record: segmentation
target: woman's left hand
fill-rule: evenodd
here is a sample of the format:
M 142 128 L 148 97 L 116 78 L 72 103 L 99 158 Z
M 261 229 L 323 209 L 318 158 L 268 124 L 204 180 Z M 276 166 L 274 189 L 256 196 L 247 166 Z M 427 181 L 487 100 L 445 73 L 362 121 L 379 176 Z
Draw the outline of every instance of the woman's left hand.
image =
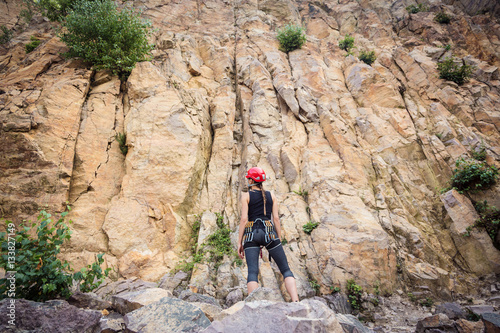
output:
M 242 259 L 244 258 L 244 250 L 242 245 L 240 243 L 238 246 L 238 254 L 241 260 Z

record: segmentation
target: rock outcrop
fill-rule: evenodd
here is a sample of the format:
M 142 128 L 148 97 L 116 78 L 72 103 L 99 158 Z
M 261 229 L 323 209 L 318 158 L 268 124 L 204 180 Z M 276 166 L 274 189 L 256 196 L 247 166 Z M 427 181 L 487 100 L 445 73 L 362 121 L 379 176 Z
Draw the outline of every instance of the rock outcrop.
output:
M 106 253 L 106 267 L 114 267 L 118 277 L 157 281 L 190 254 L 193 223 L 201 219 L 200 242 L 217 227 L 215 213 L 220 213 L 231 230 L 235 249 L 239 220 L 239 197 L 246 186 L 244 174 L 252 166 L 261 166 L 267 174 L 266 188 L 276 193 L 287 255 L 302 298 L 329 293 L 332 286 L 345 286 L 347 279 L 353 279 L 371 293 L 376 286 L 383 292 L 427 290 L 442 298 L 477 292 L 478 279 L 500 273 L 500 254 L 486 234 L 474 231 L 469 239 L 460 234 L 475 221 L 471 203 L 453 191 L 440 197 L 439 189 L 447 186 L 458 157 L 468 157 L 483 145 L 488 164 L 500 166 L 500 77 L 500 24 L 494 13 L 499 6 L 492 1 L 426 1 L 429 11 L 409 15 L 405 8 L 413 1 L 257 1 L 227 0 L 162 2 L 157 0 L 134 1 L 157 30 L 151 40 L 156 44 L 153 61 L 139 63 L 125 82 L 103 71 L 96 73 L 80 60 L 66 60 L 59 54 L 66 49 L 44 20 L 34 20 L 21 31 L 12 0 L 0 4 L 0 20 L 14 30 L 13 40 L 0 47 L 0 215 L 19 224 L 24 218 L 33 218 L 42 206 L 60 212 L 66 200 L 71 204 L 72 238 L 63 253 L 76 269 L 91 263 L 97 253 Z M 196 263 L 188 284 L 201 293 L 224 300 L 234 289 L 246 290 L 246 266 L 236 266 L 228 255 L 222 263 Z M 462 86 L 439 78 L 437 63 L 451 55 L 476 66 L 471 80 Z M 286 53 L 280 52 L 275 30 L 288 22 L 305 25 L 308 41 L 301 49 Z M 264 256 L 260 277 L 262 286 L 280 292 L 288 300 L 278 268 Z M 356 48 L 351 56 L 337 46 L 347 33 L 354 37 Z M 500 205 L 498 185 L 475 198 Z M 361 50 L 374 51 L 378 59 L 370 66 L 356 58 Z M 33 34 L 43 41 L 32 53 L 25 54 L 24 45 Z M 453 18 L 448 26 L 434 21 L 435 12 L 443 10 Z M 128 152 L 124 157 L 114 136 L 125 132 Z M 309 236 L 301 227 L 311 220 L 320 224 Z

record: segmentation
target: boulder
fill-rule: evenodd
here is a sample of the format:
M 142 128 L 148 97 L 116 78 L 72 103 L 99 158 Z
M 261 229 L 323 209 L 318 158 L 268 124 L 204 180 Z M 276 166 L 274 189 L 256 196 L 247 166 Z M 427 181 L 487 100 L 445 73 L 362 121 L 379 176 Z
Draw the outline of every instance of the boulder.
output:
M 99 322 L 102 315 L 100 311 L 80 309 L 63 300 L 52 300 L 42 303 L 20 299 L 5 299 L 0 302 L 0 332 L 25 332 L 23 333 L 36 332 L 67 333 L 68 332 L 93 333 L 97 331 L 100 324 Z
M 440 313 L 435 315 L 427 317 L 418 321 L 415 333 L 443 332 L 455 333 L 456 331 L 452 320 L 451 320 L 444 314 Z
M 210 303 L 200 302 L 191 302 L 189 303 L 199 308 L 207 317 L 210 321 L 212 321 L 219 317 L 220 313 L 223 311 L 222 307 Z
M 161 279 L 159 283 L 158 287 L 163 289 L 170 290 L 172 293 L 184 280 L 185 282 L 188 278 L 188 274 L 184 271 L 180 271 L 173 275 L 170 273 L 165 274 Z
M 241 289 L 235 289 L 228 294 L 226 298 L 226 306 L 230 307 L 238 302 L 243 300 L 243 291 L 242 293 Z
M 196 293 L 195 293 L 190 290 L 183 290 L 185 291 L 181 292 L 178 298 L 184 301 L 189 302 L 209 303 L 218 306 L 220 306 L 219 301 L 213 297 Z
M 97 310 L 110 309 L 112 306 L 111 302 L 104 300 L 95 293 L 88 293 L 76 292 L 70 296 L 68 300 L 67 300 L 69 304 L 73 305 L 79 308 L 87 308 Z
M 236 312 L 226 317 L 220 321 L 216 320 L 206 329 L 201 332 L 206 333 L 240 332 L 242 333 L 265 332 L 282 333 L 305 332 L 316 332 L 343 333 L 343 330 L 333 311 L 321 302 L 313 300 L 305 300 L 301 302 L 288 303 L 280 302 L 273 302 L 265 300 L 250 302 L 245 302 L 243 306 Z M 241 307 L 241 302 L 235 305 L 235 307 Z
M 130 279 L 122 280 L 101 285 L 98 289 L 94 290 L 94 292 L 105 300 L 111 301 L 111 297 L 118 294 L 124 293 L 151 288 L 156 288 L 157 284 L 153 282 L 146 281 L 136 278 L 132 278 Z
M 133 333 L 141 332 L 142 333 L 150 333 L 167 332 L 171 333 L 184 332 L 196 332 L 210 325 L 210 321 L 199 308 L 187 302 L 175 298 L 165 297 L 159 301 L 140 308 L 127 314 L 124 319 L 126 327 L 126 332 Z
M 455 322 L 455 326 L 458 332 L 459 333 L 484 333 L 484 329 L 485 325 L 480 321 L 475 322 L 466 320 L 464 319 L 459 319 Z
M 325 295 L 321 296 L 327 301 L 329 307 L 336 313 L 346 314 L 350 314 L 352 311 L 352 309 L 348 301 L 346 296 L 340 293 L 337 293 L 329 295 Z
M 102 317 L 100 323 L 100 333 L 121 333 L 125 329 L 124 316 L 116 312 L 112 312 Z
M 249 302 L 265 300 L 278 302 L 282 302 L 283 298 L 281 294 L 272 289 L 264 287 L 260 287 L 256 289 L 245 298 L 245 302 Z
M 483 314 L 488 313 L 492 313 L 494 312 L 494 308 L 492 306 L 484 305 L 473 305 L 465 307 L 469 310 L 474 314 L 478 316 L 483 316 Z
M 456 320 L 460 318 L 465 318 L 466 314 L 462 308 L 456 303 L 444 303 L 436 306 L 435 314 L 441 313 L 445 314 L 449 319 Z
M 484 324 L 485 329 L 485 333 L 499 333 L 500 331 L 500 314 L 496 313 L 484 313 L 482 316 L 482 320 Z
M 140 308 L 144 306 L 158 301 L 164 297 L 171 297 L 172 293 L 167 290 L 159 288 L 151 288 L 149 289 L 141 290 L 132 292 L 124 293 L 119 294 L 121 295 L 112 296 L 112 302 L 114 307 L 117 311 L 123 315 Z
M 354 316 L 350 314 L 344 314 L 336 313 L 335 315 L 344 330 L 345 333 L 369 333 L 373 332 L 371 329 L 364 327 L 362 323 Z

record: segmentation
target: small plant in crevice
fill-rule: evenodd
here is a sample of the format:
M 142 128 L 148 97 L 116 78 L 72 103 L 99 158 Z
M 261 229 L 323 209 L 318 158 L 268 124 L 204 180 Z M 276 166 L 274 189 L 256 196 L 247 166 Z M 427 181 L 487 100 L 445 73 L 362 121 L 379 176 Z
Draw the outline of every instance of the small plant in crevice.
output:
M 473 193 L 478 191 L 488 189 L 497 182 L 499 170 L 494 166 L 490 166 L 484 162 L 470 159 L 459 158 L 456 162 L 456 167 L 453 172 L 454 173 L 451 179 L 451 186 L 461 193 L 465 192 L 469 192 Z
M 414 303 L 416 302 L 416 296 L 412 293 L 411 292 L 407 294 L 410 301 Z
M 31 52 L 42 43 L 41 42 L 38 38 L 34 37 L 36 36 L 31 36 L 30 38 L 30 42 L 25 45 L 25 49 L 26 53 L 30 53 Z
M 440 46 L 438 47 L 445 49 L 447 51 L 451 50 L 451 44 L 445 44 L 447 45 Z
M 485 199 L 484 201 L 475 203 L 474 206 L 476 210 L 480 217 L 474 223 L 473 227 L 480 229 L 484 229 L 492 240 L 495 247 L 500 250 L 500 244 L 497 240 L 497 236 L 500 231 L 500 211 L 497 207 L 489 205 Z
M 430 297 L 426 297 L 425 299 L 420 300 L 420 305 L 427 307 L 431 308 L 434 303 L 434 302 Z
M 288 24 L 281 28 L 277 30 L 277 38 L 279 42 L 280 46 L 280 50 L 287 53 L 300 48 L 305 44 L 307 39 L 305 33 L 305 29 L 299 25 Z
M 330 286 L 330 291 L 331 289 L 332 294 L 337 293 L 339 293 L 341 290 L 341 288 L 337 286 L 333 287 L 335 286 Z
M 309 282 L 310 286 L 315 290 L 316 294 L 318 294 L 320 287 L 319 283 L 314 279 L 310 279 Z
M 346 287 L 348 299 L 348 301 L 351 305 L 353 309 L 357 310 L 361 310 L 362 308 L 362 299 L 361 299 L 363 291 L 362 287 L 356 284 L 354 279 L 350 279 L 346 281 L 347 283 Z
M 483 142 L 481 145 L 472 150 L 472 157 L 476 160 L 481 161 L 485 161 L 486 159 L 487 154 L 486 152 L 486 148 Z
M 304 200 L 307 201 L 308 195 L 308 191 L 306 190 L 302 190 L 299 186 L 299 191 L 294 191 L 292 192 L 303 197 Z
M 311 234 L 312 231 L 318 227 L 319 223 L 317 222 L 310 221 L 304 225 L 303 226 L 303 231 L 307 234 Z
M 477 322 L 481 320 L 481 316 L 473 312 L 469 309 L 466 309 L 467 313 L 466 318 L 468 321 Z
M 35 16 L 35 11 L 40 11 L 40 7 L 33 1 L 29 0 L 22 0 L 24 7 L 20 12 L 19 17 L 23 19 L 27 25 L 28 24 L 32 21 L 34 14 Z
M 124 133 L 117 133 L 115 136 L 115 138 L 119 145 L 120 151 L 121 151 L 123 155 L 127 155 L 128 151 L 128 147 L 126 143 L 126 133 L 122 132 Z
M 438 64 L 439 78 L 454 82 L 460 85 L 468 81 L 473 71 L 474 67 L 466 64 L 462 61 L 462 65 L 460 66 L 456 64 L 453 58 L 448 57 L 443 61 Z
M 354 41 L 355 41 L 354 37 L 350 36 L 347 34 L 344 39 L 343 39 L 339 41 L 339 45 L 340 49 L 347 51 L 348 54 L 351 54 L 351 51 L 354 46 Z
M 286 238 L 284 237 L 282 237 L 281 242 L 282 245 L 284 245 L 288 244 L 288 242 Z
M 415 14 L 415 13 L 428 11 L 428 7 L 426 5 L 422 4 L 417 4 L 419 5 L 411 5 L 406 7 L 406 11 L 407 10 L 409 14 Z
M 380 300 L 377 298 L 371 298 L 370 301 L 376 308 L 380 303 Z
M 444 12 L 440 12 L 436 14 L 434 18 L 435 21 L 441 24 L 449 24 L 451 20 L 450 16 Z
M 4 44 L 8 42 L 12 39 L 13 33 L 13 32 L 4 25 L 3 25 L 1 26 L 0 27 L 1 32 L 0 39 L 0 44 Z
M 378 280 L 374 285 L 374 294 L 378 296 L 379 294 L 380 296 L 380 283 Z
M 361 51 L 359 57 L 359 59 L 368 65 L 370 65 L 376 60 L 376 56 L 374 51 L 369 51 L 371 52 L 365 51 Z

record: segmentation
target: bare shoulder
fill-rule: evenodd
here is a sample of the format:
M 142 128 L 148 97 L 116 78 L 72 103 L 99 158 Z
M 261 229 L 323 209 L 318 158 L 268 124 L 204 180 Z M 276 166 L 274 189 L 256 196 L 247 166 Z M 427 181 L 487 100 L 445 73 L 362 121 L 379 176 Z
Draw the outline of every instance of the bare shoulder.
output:
M 241 198 L 242 202 L 244 199 L 247 203 L 249 200 L 249 192 L 241 192 Z

